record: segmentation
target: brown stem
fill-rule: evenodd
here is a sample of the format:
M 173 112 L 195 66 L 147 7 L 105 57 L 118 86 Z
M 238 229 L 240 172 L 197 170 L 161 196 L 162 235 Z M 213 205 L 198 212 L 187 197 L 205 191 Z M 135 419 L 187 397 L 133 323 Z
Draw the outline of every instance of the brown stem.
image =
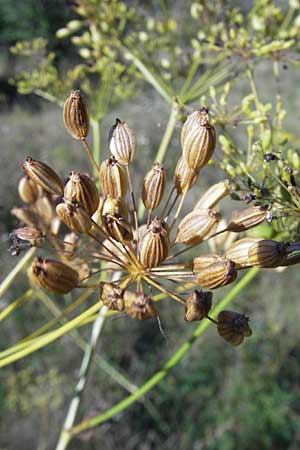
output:
M 91 160 L 97 170 L 98 173 L 99 171 L 99 167 L 94 157 L 91 149 L 87 141 L 85 140 L 87 139 L 82 139 L 82 142 L 85 148 L 86 149 Z

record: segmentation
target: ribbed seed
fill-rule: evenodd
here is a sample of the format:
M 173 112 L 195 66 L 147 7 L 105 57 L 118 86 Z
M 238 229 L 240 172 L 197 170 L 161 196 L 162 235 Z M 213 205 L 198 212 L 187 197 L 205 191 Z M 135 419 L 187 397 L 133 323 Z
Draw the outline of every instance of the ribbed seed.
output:
M 205 254 L 207 255 L 202 255 L 193 259 L 192 269 L 194 273 L 198 273 L 197 272 L 207 268 L 209 265 L 217 261 L 222 259 L 223 258 L 219 255 L 215 254 Z
M 249 319 L 245 315 L 241 314 L 231 311 L 221 311 L 218 316 L 218 322 L 217 327 L 219 335 L 234 346 L 238 346 L 243 342 L 244 338 L 252 335 L 252 331 L 248 325 Z
M 195 183 L 197 180 L 199 172 L 195 171 L 196 170 L 191 169 L 183 157 L 181 157 L 178 161 L 178 162 L 175 169 L 174 178 L 174 185 L 178 194 L 180 194 L 185 191 L 189 191 Z
M 194 210 L 206 208 L 212 208 L 217 205 L 217 203 L 225 197 L 230 193 L 231 187 L 229 180 L 224 180 L 212 186 L 204 193 L 200 199 L 196 204 L 194 208 Z
M 184 125 L 181 136 L 181 140 L 183 156 L 189 167 L 197 171 L 207 164 L 211 157 L 214 151 L 216 142 L 216 136 L 214 127 L 210 125 L 208 111 L 206 108 L 202 108 L 200 111 L 196 111 L 188 117 Z
M 28 274 L 31 279 L 37 286 L 50 292 L 61 294 L 66 294 L 68 293 L 77 286 L 79 277 L 76 271 L 67 265 L 61 262 L 47 258 L 43 259 L 39 257 L 35 257 L 28 271 Z
M 100 298 L 105 306 L 110 310 L 121 311 L 119 312 L 124 311 L 125 307 L 124 294 L 124 289 L 120 288 L 116 283 L 102 283 L 104 282 L 100 283 Z
M 46 164 L 42 162 L 35 160 L 28 156 L 22 163 L 22 168 L 27 175 L 36 183 L 40 186 L 47 192 L 52 194 L 63 195 L 63 191 L 64 187 L 63 183 L 57 174 Z
M 74 90 L 76 91 L 71 91 L 70 95 L 66 101 L 64 105 L 63 116 L 65 126 L 67 130 L 74 139 L 84 139 L 88 136 L 90 121 L 89 116 L 89 112 L 85 104 L 82 96 L 80 90 Z
M 235 268 L 239 270 L 240 269 L 248 268 L 252 266 L 252 265 L 249 259 L 249 251 L 252 246 L 259 242 L 259 239 L 255 238 L 244 238 L 233 243 L 225 253 L 225 257 L 235 263 Z
M 221 259 L 209 265 L 205 268 L 196 272 L 194 272 L 196 277 L 197 281 L 201 287 L 212 290 L 229 284 L 235 281 L 237 277 L 237 272 L 232 261 L 225 259 Z
M 70 202 L 80 203 L 85 210 L 89 216 L 92 216 L 97 209 L 99 204 L 99 194 L 95 183 L 89 176 L 85 174 L 81 174 L 75 171 L 71 172 L 64 189 L 64 198 Z
M 101 164 L 99 171 L 99 175 L 100 185 L 102 189 L 103 194 L 113 197 L 122 197 L 126 196 L 127 190 L 127 183 L 126 176 L 123 169 L 115 158 L 116 157 L 112 157 L 103 161 Z
M 166 172 L 162 166 L 159 162 L 155 162 L 151 170 L 147 174 L 145 178 L 143 183 L 142 194 L 142 200 L 146 208 L 150 210 L 153 210 L 158 207 L 163 197 L 166 185 L 167 179 Z
M 43 240 L 45 239 L 45 234 L 38 229 L 34 227 L 30 227 L 29 226 L 25 227 L 19 228 L 13 231 L 10 236 L 22 240 L 30 242 L 33 246 L 35 246 L 40 245 Z
M 237 232 L 241 232 L 249 229 L 258 225 L 263 222 L 266 218 L 268 213 L 268 208 L 263 206 L 255 206 L 240 212 L 234 212 L 231 217 L 227 229 L 228 231 Z
M 158 312 L 151 298 L 151 297 L 140 294 L 126 290 L 124 292 L 125 309 L 127 314 L 134 318 L 140 320 L 144 320 L 152 318 L 158 316 Z
M 300 243 L 294 243 L 286 245 L 285 254 L 283 261 L 281 263 L 281 265 L 285 266 L 297 264 L 300 262 Z
M 31 204 L 35 203 L 38 198 L 42 195 L 42 187 L 37 184 L 28 176 L 27 175 L 23 177 L 22 177 L 20 181 L 19 180 L 18 189 L 19 195 L 22 201 L 26 203 Z
M 83 209 L 81 205 L 76 203 L 61 203 L 57 205 L 56 210 L 58 216 L 65 224 L 70 230 L 76 233 L 88 233 L 92 227 L 92 223 L 91 219 L 84 209 Z
M 200 243 L 211 235 L 212 235 L 220 219 L 220 215 L 218 211 L 214 209 L 203 209 L 190 212 L 180 223 L 178 227 L 178 231 L 176 239 L 176 243 L 182 243 L 186 244 L 195 245 Z
M 109 135 L 109 140 L 110 150 L 112 154 L 121 164 L 126 165 L 131 163 L 135 155 L 136 149 L 136 137 L 134 131 L 128 126 L 126 122 L 123 122 L 116 118 L 116 123 L 111 129 Z
M 186 300 L 185 311 L 185 320 L 189 322 L 201 320 L 206 317 L 211 308 L 212 304 L 212 293 L 210 292 L 197 291 L 195 290 L 188 296 Z
M 162 219 L 155 218 L 150 224 L 147 229 L 140 238 L 139 247 L 139 252 L 141 264 L 146 268 L 152 268 L 156 267 L 164 261 L 167 257 L 169 253 L 170 245 L 169 233 L 169 229 L 166 223 Z
M 255 267 L 268 268 L 274 268 L 284 264 L 285 260 L 286 252 L 287 247 L 288 249 L 288 244 L 283 243 L 272 240 L 260 240 L 250 247 L 248 254 L 249 261 L 251 265 Z
M 103 220 L 105 229 L 109 236 L 117 241 L 125 244 L 133 240 L 133 233 L 130 225 L 126 219 L 119 214 L 108 214 L 103 216 Z

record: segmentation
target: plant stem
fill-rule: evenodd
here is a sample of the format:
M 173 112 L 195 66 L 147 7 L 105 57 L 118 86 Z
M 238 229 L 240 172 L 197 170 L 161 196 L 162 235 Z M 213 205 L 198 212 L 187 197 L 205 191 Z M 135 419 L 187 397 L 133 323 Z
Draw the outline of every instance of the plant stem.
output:
M 181 361 L 197 339 L 213 322 L 207 321 L 200 323 L 190 338 L 184 342 L 170 360 L 164 365 L 162 369 L 157 372 L 149 379 L 134 393 L 112 407 L 103 413 L 91 419 L 84 420 L 82 423 L 70 430 L 71 436 L 75 436 L 85 430 L 90 429 L 105 422 L 126 409 L 147 393 L 168 375 L 171 370 Z M 231 290 L 215 308 L 211 314 L 211 317 L 216 318 L 220 311 L 228 306 L 236 297 L 255 277 L 260 270 L 256 268 L 252 268 Z
M 99 169 L 99 167 L 95 159 L 92 151 L 86 139 L 82 139 L 82 142 L 94 166 L 94 170 L 98 175 Z
M 91 119 L 91 123 L 93 134 L 93 153 L 94 159 L 98 167 L 99 167 L 100 163 L 100 125 L 99 121 L 95 120 L 96 119 Z M 95 166 L 94 167 L 94 175 L 97 180 L 99 176 L 99 173 Z
M 0 286 L 0 298 L 1 298 L 10 286 L 14 280 L 14 279 L 18 274 L 26 265 L 29 261 L 35 252 L 37 248 L 32 248 L 24 255 L 12 270 L 2 282 Z
M 73 425 L 75 421 L 82 396 L 87 383 L 87 379 L 98 340 L 104 325 L 105 317 L 108 307 L 104 306 L 99 310 L 98 316 L 93 325 L 90 340 L 86 347 L 80 369 L 78 382 L 75 388 L 74 395 L 69 406 L 67 414 L 64 423 L 56 448 L 56 450 L 64 450 L 68 447 L 71 437 L 69 430 Z

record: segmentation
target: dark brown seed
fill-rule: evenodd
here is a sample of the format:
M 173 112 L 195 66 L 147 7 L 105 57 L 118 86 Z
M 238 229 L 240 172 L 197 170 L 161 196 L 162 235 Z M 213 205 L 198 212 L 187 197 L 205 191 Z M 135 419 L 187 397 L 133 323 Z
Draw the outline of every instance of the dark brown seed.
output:
M 256 207 L 249 208 L 243 211 L 239 212 L 234 212 L 232 215 L 227 228 L 228 231 L 236 232 L 240 232 L 245 231 L 260 224 L 266 219 L 268 212 L 268 208 L 263 206 L 254 206 Z
M 208 291 L 207 292 L 199 291 L 194 290 L 186 299 L 185 312 L 185 320 L 189 322 L 201 320 L 206 317 L 211 308 L 212 304 L 212 293 Z
M 76 271 L 67 265 L 61 262 L 47 258 L 43 259 L 39 257 L 35 257 L 28 271 L 28 274 L 31 280 L 39 287 L 50 292 L 61 294 L 67 294 L 77 286 L 79 278 L 77 271 Z
M 248 325 L 249 319 L 245 315 L 241 314 L 231 311 L 221 311 L 218 316 L 218 322 L 217 327 L 219 335 L 234 346 L 238 346 L 243 342 L 244 338 L 252 335 L 252 331 Z
M 144 320 L 159 316 L 158 315 L 158 312 L 151 298 L 151 297 L 125 290 L 124 293 L 125 309 L 127 314 L 134 318 L 140 320 Z
M 108 309 L 118 311 L 124 311 L 125 307 L 124 296 L 124 289 L 120 288 L 116 283 L 100 283 L 100 297 L 103 303 Z

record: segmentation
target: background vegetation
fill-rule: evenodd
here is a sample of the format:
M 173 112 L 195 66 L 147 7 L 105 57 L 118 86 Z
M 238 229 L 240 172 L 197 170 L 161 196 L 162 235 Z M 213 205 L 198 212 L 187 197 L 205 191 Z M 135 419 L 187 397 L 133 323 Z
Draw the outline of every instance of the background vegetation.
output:
M 181 449 L 186 450 L 297 449 L 300 445 L 299 345 L 300 341 L 298 296 L 299 268 L 295 266 L 283 271 L 261 271 L 257 277 L 233 302 L 233 306 L 251 317 L 253 337 L 236 350 L 207 330 L 178 366 L 146 397 L 101 426 L 78 435 L 70 448 L 85 449 Z M 18 204 L 17 183 L 20 177 L 19 163 L 27 154 L 52 164 L 61 173 L 68 173 L 71 169 L 90 170 L 85 155 L 64 130 L 60 109 L 55 102 L 63 99 L 71 86 L 80 84 L 88 96 L 94 85 L 100 87 L 92 107 L 94 115 L 100 123 L 102 153 L 107 156 L 107 132 L 116 116 L 126 120 L 136 130 L 139 144 L 136 171 L 137 183 L 144 177 L 144 161 L 152 162 L 164 132 L 170 109 L 164 98 L 148 83 L 143 83 L 143 74 L 123 60 L 119 67 L 118 51 L 112 53 L 115 28 L 103 31 L 109 48 L 104 51 L 105 67 L 94 67 L 98 57 L 93 41 L 70 43 L 67 23 L 79 19 L 69 1 L 37 1 L 15 2 L 11 0 L 0 4 L 1 73 L 0 78 L 1 98 L 0 235 L 1 254 L 0 275 L 2 281 L 17 262 L 8 253 L 8 234 L 17 223 L 10 213 L 11 206 Z M 1 370 L 0 377 L 0 450 L 25 449 L 54 449 L 77 378 L 82 355 L 71 336 L 67 335 L 50 346 Z M 166 62 L 176 46 L 173 19 L 179 24 L 185 59 L 178 55 L 180 65 L 174 87 L 187 72 L 190 62 L 191 40 L 194 35 L 194 49 L 211 36 L 202 36 L 209 24 L 217 22 L 220 15 L 229 38 L 213 44 L 221 47 L 220 56 L 231 53 L 235 36 L 230 34 L 229 20 L 224 14 L 239 5 L 245 18 L 252 10 L 252 42 L 259 49 L 278 41 L 275 7 L 282 7 L 281 25 L 292 7 L 289 30 L 299 27 L 299 5 L 295 2 L 270 2 L 266 0 L 254 2 L 214 1 L 192 3 L 196 5 L 208 4 L 207 10 L 199 12 L 180 2 L 126 2 L 135 12 L 128 12 L 126 27 L 117 31 L 124 37 L 123 44 L 140 52 L 145 48 L 145 61 L 154 61 L 156 70 L 168 85 L 173 72 Z M 160 311 L 166 339 L 152 321 L 140 323 L 127 318 L 107 321 L 96 353 L 106 362 L 94 363 L 80 408 L 79 420 L 106 410 L 150 377 L 192 333 L 194 325 L 187 325 L 174 306 L 165 301 Z M 278 94 L 284 100 L 287 113 L 285 131 L 289 141 L 283 139 L 267 144 L 265 151 L 289 152 L 296 155 L 299 151 L 299 75 L 297 42 L 285 48 L 292 35 L 282 36 L 284 44 L 279 53 L 274 48 L 250 60 L 257 65 L 255 79 L 261 105 L 278 106 Z M 1 324 L 1 350 L 7 347 L 51 319 L 43 300 L 37 297 Z M 223 139 L 217 150 L 216 164 L 207 168 L 190 195 L 189 202 L 193 203 L 208 186 L 223 176 L 219 164 L 232 174 L 236 184 L 248 183 L 244 173 L 237 173 L 232 154 L 222 153 L 226 144 Z M 229 117 L 229 129 L 241 149 L 247 146 L 250 129 L 237 121 L 256 120 L 244 103 L 244 110 L 233 119 Z M 226 104 L 229 115 L 251 93 L 246 76 L 236 76 L 232 83 L 232 95 Z M 217 120 L 222 116 L 215 100 L 225 92 L 216 84 L 216 91 L 198 92 L 187 106 L 199 105 L 203 93 Z M 25 291 L 29 284 L 23 272 L 1 299 L 1 310 Z M 179 150 L 180 119 L 178 119 L 165 165 L 171 172 Z M 153 17 L 165 26 L 162 31 L 155 29 L 156 47 L 139 34 L 152 32 L 149 22 Z M 42 36 L 35 48 L 21 44 L 11 54 L 9 48 L 18 42 Z M 228 61 L 222 68 L 233 62 L 236 74 L 241 74 L 245 60 L 239 55 L 232 61 Z M 110 85 L 105 84 L 112 74 L 104 69 L 114 65 L 116 77 Z M 112 367 L 119 371 L 119 384 L 107 373 Z M 292 219 L 291 231 L 297 240 L 297 219 Z M 70 300 L 56 297 L 57 306 L 64 307 Z M 278 78 L 274 77 L 274 53 L 277 57 Z M 91 15 L 100 2 L 90 1 Z M 33 94 L 46 95 L 56 101 L 50 102 Z M 222 27 L 214 32 L 216 39 L 222 38 Z M 81 336 L 88 339 L 89 329 L 80 330 Z M 297 179 L 297 161 L 290 159 Z M 35 75 L 27 78 L 24 72 L 34 70 Z M 263 108 L 256 104 L 255 111 L 264 114 Z M 234 26 L 237 34 L 246 24 Z M 59 36 L 67 39 L 56 39 L 55 32 L 62 29 Z M 224 131 L 219 119 L 218 135 Z M 215 297 L 221 299 L 226 289 Z M 14 77 L 18 85 L 9 82 Z M 190 10 L 196 17 L 191 21 Z M 127 381 L 120 383 L 123 374 Z

